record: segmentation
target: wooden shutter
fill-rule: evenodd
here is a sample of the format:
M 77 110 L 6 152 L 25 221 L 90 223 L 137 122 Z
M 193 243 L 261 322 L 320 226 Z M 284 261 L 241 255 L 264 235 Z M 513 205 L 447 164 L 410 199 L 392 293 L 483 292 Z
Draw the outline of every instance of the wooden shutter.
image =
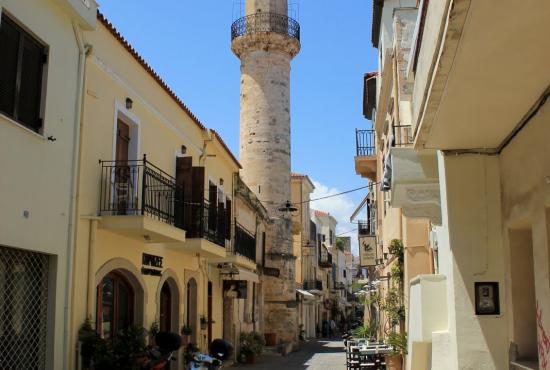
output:
M 218 191 L 217 186 L 210 182 L 209 183 L 209 195 L 208 224 L 209 230 L 215 231 L 218 223 L 216 209 L 218 200 Z
M 40 118 L 41 88 L 42 84 L 42 75 L 44 60 L 44 52 L 43 47 L 25 35 L 22 45 L 22 53 L 21 76 L 17 112 L 18 120 L 30 128 L 38 132 L 42 125 Z
M 189 221 L 190 225 L 187 230 L 190 232 L 190 237 L 201 237 L 204 224 L 204 204 L 205 172 L 205 167 L 192 167 L 191 197 L 191 201 Z
M 232 202 L 228 197 L 226 200 L 226 207 L 225 214 L 226 218 L 225 219 L 225 237 L 227 240 L 231 240 L 231 233 L 232 213 Z
M 0 111 L 5 114 L 12 117 L 14 116 L 15 100 L 17 73 L 17 68 L 19 49 L 19 32 L 5 16 L 2 16 L 0 28 L 0 55 L 2 56 L 0 59 Z
M 187 230 L 186 220 L 189 220 L 191 214 L 190 209 L 186 204 L 191 202 L 192 171 L 192 157 L 176 157 L 176 183 L 175 206 L 175 226 Z

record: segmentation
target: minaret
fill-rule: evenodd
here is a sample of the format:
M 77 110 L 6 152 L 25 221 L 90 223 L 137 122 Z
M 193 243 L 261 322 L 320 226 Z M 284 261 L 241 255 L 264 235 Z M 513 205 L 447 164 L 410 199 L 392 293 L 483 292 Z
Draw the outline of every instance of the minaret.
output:
M 300 28 L 298 22 L 288 17 L 288 0 L 246 0 L 245 16 L 232 24 L 232 50 L 241 59 L 240 138 L 240 161 L 243 167 L 241 176 L 245 183 L 252 189 L 268 210 L 274 222 L 269 228 L 266 249 L 266 267 L 277 269 L 280 277 L 264 276 L 263 284 L 264 298 L 264 320 L 266 333 L 276 333 L 278 342 L 296 343 L 298 328 L 294 273 L 295 264 L 292 254 L 292 240 L 290 215 L 279 211 L 290 198 L 290 62 L 300 49 Z

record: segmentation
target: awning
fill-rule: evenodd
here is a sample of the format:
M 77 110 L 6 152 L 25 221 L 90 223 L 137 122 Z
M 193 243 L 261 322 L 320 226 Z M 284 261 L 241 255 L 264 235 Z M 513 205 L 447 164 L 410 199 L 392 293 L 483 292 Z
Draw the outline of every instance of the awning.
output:
M 311 299 L 315 299 L 315 296 L 309 292 L 304 290 L 298 289 L 296 289 L 297 293 L 301 294 L 304 298 L 304 299 L 308 300 Z
M 323 295 L 323 292 L 319 290 L 313 289 L 314 290 L 310 290 L 307 292 L 317 295 Z
M 370 194 L 370 190 L 369 188 L 369 192 L 364 198 L 354 211 L 350 218 L 350 223 L 352 223 L 363 208 L 367 205 Z

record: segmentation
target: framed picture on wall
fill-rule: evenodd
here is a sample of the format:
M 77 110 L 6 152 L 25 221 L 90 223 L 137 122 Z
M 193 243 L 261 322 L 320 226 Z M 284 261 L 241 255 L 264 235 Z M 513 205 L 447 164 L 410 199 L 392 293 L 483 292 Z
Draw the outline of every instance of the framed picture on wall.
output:
M 498 282 L 475 282 L 475 305 L 476 315 L 499 315 L 500 313 L 499 290 L 499 286 Z

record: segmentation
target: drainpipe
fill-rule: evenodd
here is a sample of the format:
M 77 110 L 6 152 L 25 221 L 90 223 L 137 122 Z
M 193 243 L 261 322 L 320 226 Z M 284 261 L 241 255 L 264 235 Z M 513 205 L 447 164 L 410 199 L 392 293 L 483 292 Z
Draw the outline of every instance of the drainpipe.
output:
M 69 364 L 74 364 L 73 356 L 74 352 L 71 350 L 70 345 L 73 337 L 70 331 L 70 327 L 73 322 L 73 313 L 70 309 L 73 305 L 74 298 L 72 293 L 73 285 L 73 267 L 75 263 L 75 257 L 74 248 L 76 241 L 77 224 L 76 219 L 78 211 L 79 166 L 81 154 L 81 141 L 82 135 L 81 131 L 83 111 L 83 104 L 86 60 L 87 56 L 91 50 L 90 46 L 84 44 L 82 36 L 82 32 L 77 22 L 72 23 L 73 29 L 77 46 L 79 51 L 78 73 L 74 115 L 75 114 L 73 145 L 72 161 L 71 166 L 71 191 L 69 209 L 69 219 L 68 230 L 66 272 L 67 272 L 64 311 L 64 317 L 69 318 L 64 324 L 64 346 L 63 350 L 64 354 L 63 359 L 65 369 L 72 368 Z

